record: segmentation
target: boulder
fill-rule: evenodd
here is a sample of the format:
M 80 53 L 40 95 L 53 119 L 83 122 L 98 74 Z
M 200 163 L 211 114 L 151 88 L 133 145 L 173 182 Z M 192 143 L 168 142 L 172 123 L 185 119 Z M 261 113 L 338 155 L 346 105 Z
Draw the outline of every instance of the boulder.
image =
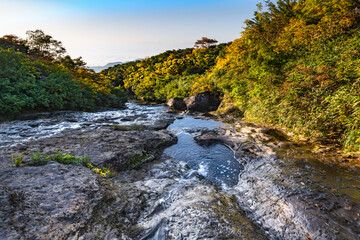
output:
M 172 109 L 176 110 L 183 111 L 187 109 L 187 107 L 185 103 L 183 98 L 173 98 L 171 99 L 167 102 L 167 105 Z
M 214 94 L 207 91 L 208 92 L 198 93 L 185 99 L 186 106 L 189 111 L 204 112 L 215 111 L 217 110 L 220 104 L 220 98 L 218 94 Z

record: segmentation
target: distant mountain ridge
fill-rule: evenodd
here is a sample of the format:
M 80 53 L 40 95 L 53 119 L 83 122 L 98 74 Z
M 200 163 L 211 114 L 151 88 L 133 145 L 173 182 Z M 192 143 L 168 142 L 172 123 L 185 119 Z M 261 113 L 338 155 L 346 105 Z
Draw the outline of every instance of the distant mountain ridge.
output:
M 123 64 L 123 62 L 113 62 L 109 63 L 105 64 L 107 65 L 101 66 L 89 66 L 89 68 L 94 70 L 96 73 L 100 72 L 100 71 L 114 66 L 119 64 Z

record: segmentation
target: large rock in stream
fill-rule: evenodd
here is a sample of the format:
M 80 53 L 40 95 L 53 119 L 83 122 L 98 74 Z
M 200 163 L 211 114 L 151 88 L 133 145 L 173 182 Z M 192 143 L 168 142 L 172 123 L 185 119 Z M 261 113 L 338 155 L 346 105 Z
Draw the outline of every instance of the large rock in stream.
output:
M 202 93 L 198 93 L 188 98 L 184 99 L 188 110 L 191 111 L 199 112 L 203 112 L 216 111 L 218 108 L 221 102 L 220 97 L 218 94 L 214 94 L 209 92 L 204 92 Z
M 184 111 L 188 108 L 187 107 L 183 98 L 174 98 L 170 99 L 167 103 L 168 107 L 174 110 L 180 111 Z

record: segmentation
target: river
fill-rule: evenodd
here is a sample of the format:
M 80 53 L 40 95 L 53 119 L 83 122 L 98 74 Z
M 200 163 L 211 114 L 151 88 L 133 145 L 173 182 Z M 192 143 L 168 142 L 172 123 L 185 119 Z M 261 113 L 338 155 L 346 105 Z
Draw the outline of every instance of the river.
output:
M 248 151 L 242 144 L 256 148 L 256 141 L 237 142 L 241 146 L 236 148 L 224 141 L 215 141 L 204 144 L 197 138 L 207 133 L 222 135 L 227 131 L 233 131 L 231 127 L 219 121 L 201 116 L 182 114 L 169 114 L 166 107 L 155 105 L 145 105 L 129 102 L 124 110 L 110 110 L 98 112 L 74 112 L 70 111 L 27 115 L 20 120 L 0 123 L 0 147 L 5 148 L 53 137 L 75 130 L 84 131 L 112 126 L 151 126 L 171 120 L 167 130 L 177 137 L 177 143 L 165 149 L 160 158 L 144 164 L 141 168 L 122 172 L 112 178 L 113 184 L 122 189 L 126 189 L 144 198 L 144 204 L 133 225 L 141 229 L 137 235 L 128 239 L 266 239 L 360 239 L 360 170 L 347 169 L 321 163 L 315 159 L 309 159 L 298 157 L 279 157 L 272 155 L 257 155 Z M 231 136 L 247 136 L 250 134 L 240 131 Z M 250 131 L 259 133 L 263 130 L 252 126 Z

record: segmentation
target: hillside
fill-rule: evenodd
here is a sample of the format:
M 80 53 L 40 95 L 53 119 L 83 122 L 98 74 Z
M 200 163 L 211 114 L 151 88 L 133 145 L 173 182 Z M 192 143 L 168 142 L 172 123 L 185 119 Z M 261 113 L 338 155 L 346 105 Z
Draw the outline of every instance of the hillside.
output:
M 65 48 L 62 47 L 61 42 L 57 41 L 46 35 L 40 30 L 30 32 L 31 34 L 27 40 L 23 40 L 13 35 L 7 35 L 0 39 L 0 112 L 2 119 L 5 115 L 8 117 L 27 112 L 66 110 L 90 110 L 100 106 L 109 107 L 123 107 L 126 100 L 125 93 L 119 88 L 114 88 L 108 78 L 102 75 L 93 73 L 84 68 L 85 64 L 80 58 L 72 59 L 69 55 L 65 56 Z M 45 47 L 41 45 L 44 39 L 50 40 Z
M 275 3 L 268 1 L 265 6 L 260 5 L 252 20 L 246 20 L 246 28 L 230 46 L 220 45 L 216 47 L 170 51 L 148 59 L 123 65 L 102 72 L 113 79 L 114 83 L 134 92 L 137 97 L 146 100 L 165 100 L 174 97 L 186 97 L 194 93 L 207 90 L 221 92 L 225 97 L 227 102 L 242 111 L 247 120 L 274 125 L 285 128 L 297 134 L 297 137 L 307 137 L 324 141 L 339 142 L 350 152 L 360 151 L 360 88 L 359 84 L 360 74 L 360 6 L 358 1 L 352 0 L 339 1 L 279 0 Z
M 327 141 L 340 141 L 348 151 L 355 152 L 360 150 L 360 37 L 359 33 L 360 7 L 358 1 L 349 0 L 343 1 L 280 1 L 275 4 L 269 3 L 265 6 L 268 11 L 261 11 L 261 4 L 254 18 L 246 22 L 247 26 L 241 37 L 235 40 L 227 50 L 226 57 L 221 59 L 207 78 L 215 82 L 222 92 L 230 97 L 236 106 L 244 112 L 246 119 L 253 121 L 277 125 L 289 129 L 299 135 Z
M 91 69 L 95 71 L 97 73 L 98 73 L 103 70 L 114 66 L 117 65 L 122 64 L 122 62 L 112 62 L 110 63 L 105 64 L 107 65 L 101 66 L 90 66 L 89 69 Z
M 210 46 L 206 48 L 191 48 L 180 50 L 174 50 L 165 52 L 156 56 L 132 62 L 127 63 L 103 70 L 101 73 L 109 77 L 113 80 L 115 86 L 119 85 L 123 87 L 134 94 L 137 98 L 149 101 L 154 101 L 163 102 L 172 97 L 185 97 L 192 93 L 198 83 L 204 80 L 204 74 L 212 68 L 215 64 L 218 56 L 224 54 L 224 49 L 229 44 L 222 44 L 214 46 Z M 203 87 L 205 89 L 210 87 Z

